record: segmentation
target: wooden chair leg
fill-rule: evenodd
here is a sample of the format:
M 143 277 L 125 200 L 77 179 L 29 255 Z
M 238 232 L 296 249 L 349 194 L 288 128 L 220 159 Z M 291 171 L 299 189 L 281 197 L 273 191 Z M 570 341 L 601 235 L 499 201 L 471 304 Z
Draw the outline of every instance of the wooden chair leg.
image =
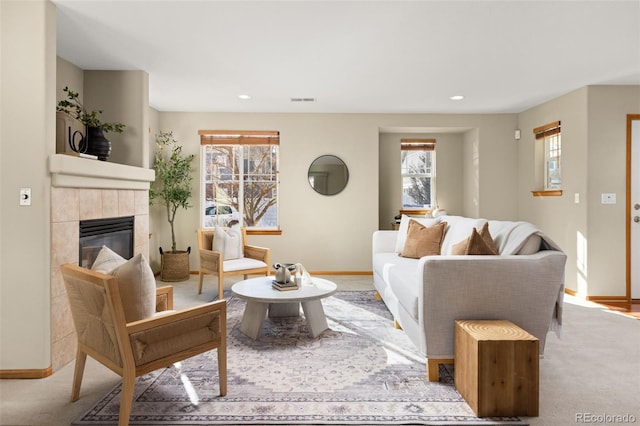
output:
M 71 402 L 77 401 L 79 399 L 79 395 L 86 361 L 87 354 L 78 347 L 75 363 L 74 376 L 72 388 L 71 398 Z
M 223 299 L 224 281 L 223 279 L 219 279 L 218 282 L 218 300 L 222 300 Z
M 198 295 L 202 293 L 203 281 L 204 275 L 202 271 L 200 271 L 199 274 Z
M 131 374 L 124 373 L 122 383 L 122 389 L 121 393 L 119 417 L 118 426 L 128 426 L 132 409 L 135 386 L 136 378 L 134 373 L 129 373 Z
M 225 396 L 227 393 L 227 360 L 226 347 L 218 347 L 217 351 L 218 361 L 219 383 L 220 392 L 220 396 Z
M 222 300 L 223 299 L 224 281 L 224 274 L 220 271 L 218 271 L 218 300 Z

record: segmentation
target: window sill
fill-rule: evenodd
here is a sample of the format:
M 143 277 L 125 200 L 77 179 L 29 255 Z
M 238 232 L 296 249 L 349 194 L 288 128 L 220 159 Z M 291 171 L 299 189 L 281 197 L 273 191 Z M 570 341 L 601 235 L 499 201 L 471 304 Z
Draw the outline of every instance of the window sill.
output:
M 252 229 L 247 229 L 246 232 L 247 235 L 281 235 L 282 231 L 280 229 L 264 230 L 256 229 L 250 230 Z
M 401 209 L 399 212 L 400 215 L 404 214 L 409 216 L 414 215 L 419 216 L 423 216 L 428 214 L 431 213 L 432 209 Z
M 562 190 L 538 190 L 536 191 L 531 191 L 533 196 L 535 197 L 554 196 L 562 196 Z

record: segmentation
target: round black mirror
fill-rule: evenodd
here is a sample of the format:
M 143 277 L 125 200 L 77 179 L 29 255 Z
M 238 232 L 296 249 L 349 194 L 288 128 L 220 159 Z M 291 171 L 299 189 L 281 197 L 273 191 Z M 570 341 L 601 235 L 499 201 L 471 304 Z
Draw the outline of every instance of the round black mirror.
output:
M 334 195 L 339 193 L 346 187 L 349 175 L 347 166 L 341 159 L 333 155 L 324 155 L 315 159 L 311 164 L 308 171 L 308 179 L 311 186 L 318 193 L 324 195 Z

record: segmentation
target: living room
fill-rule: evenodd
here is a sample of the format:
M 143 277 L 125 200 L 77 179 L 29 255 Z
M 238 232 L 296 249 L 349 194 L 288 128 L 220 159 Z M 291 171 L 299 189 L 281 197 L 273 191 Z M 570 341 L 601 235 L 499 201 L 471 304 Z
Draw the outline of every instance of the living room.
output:
M 613 2 L 613 7 L 590 1 L 592 9 L 584 7 L 586 26 L 616 33 L 609 45 L 597 45 L 598 53 L 612 55 L 617 48 L 626 51 L 627 62 L 616 62 L 618 56 L 606 58 L 612 68 L 601 80 L 591 81 L 575 75 L 575 86 L 553 88 L 556 95 L 508 112 L 485 110 L 470 112 L 464 104 L 451 104 L 447 111 L 411 110 L 394 111 L 360 110 L 313 111 L 317 106 L 301 106 L 302 110 L 259 111 L 233 98 L 233 108 L 192 111 L 154 108 L 152 101 L 123 143 L 114 138 L 114 152 L 121 145 L 134 152 L 131 166 L 150 168 L 154 133 L 170 129 L 189 153 L 200 155 L 199 129 L 276 130 L 281 134 L 280 169 L 280 235 L 250 235 L 251 243 L 272 248 L 273 259 L 292 259 L 317 272 L 371 273 L 371 234 L 390 225 L 400 205 L 384 198 L 384 171 L 391 167 L 384 149 L 407 135 L 452 140 L 449 160 L 444 154 L 438 166 L 450 166 L 443 172 L 438 201 L 450 214 L 533 222 L 567 253 L 566 290 L 582 298 L 621 300 L 629 297 L 627 283 L 626 208 L 627 114 L 640 114 L 637 2 Z M 48 161 L 55 153 L 55 104 L 61 98 L 60 66 L 80 75 L 81 83 L 91 71 L 60 57 L 56 48 L 58 20 L 55 1 L 18 2 L 2 1 L 2 146 L 1 289 L 2 293 L 0 370 L 49 371 L 57 355 L 52 350 L 53 333 L 51 260 L 51 178 Z M 562 121 L 563 148 L 563 195 L 559 197 L 534 197 L 530 191 L 541 189 L 541 171 L 536 169 L 536 143 L 532 129 L 557 119 Z M 344 192 L 332 197 L 320 197 L 308 188 L 307 169 L 315 157 L 329 153 L 340 156 L 349 166 L 349 182 Z M 149 258 L 155 269 L 159 265 L 158 247 L 167 245 L 168 229 L 159 209 L 149 209 Z M 200 200 L 194 200 L 195 208 L 181 213 L 177 226 L 179 247 L 197 247 L 195 230 L 200 226 Z M 18 189 L 32 188 L 32 206 L 18 206 Z M 334 69 L 327 69 L 331 82 L 349 92 L 349 82 L 338 78 Z M 617 194 L 618 203 L 611 205 L 600 203 L 603 192 Z M 151 91 L 154 75 L 145 69 Z M 519 141 L 513 136 L 516 129 L 522 131 Z M 329 101 L 318 95 L 318 105 Z M 159 62 L 165 60 L 162 53 L 156 53 Z M 192 256 L 192 269 L 198 260 Z M 512 72 L 523 72 L 519 65 Z M 365 95 L 354 91 L 353 97 Z

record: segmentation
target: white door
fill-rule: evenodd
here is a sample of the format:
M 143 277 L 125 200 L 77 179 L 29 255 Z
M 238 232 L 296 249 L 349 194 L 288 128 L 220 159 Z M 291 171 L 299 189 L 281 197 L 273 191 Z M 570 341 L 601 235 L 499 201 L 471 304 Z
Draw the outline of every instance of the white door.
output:
M 631 295 L 632 299 L 640 299 L 640 116 L 635 116 L 631 123 L 631 177 L 630 200 L 630 216 L 631 220 L 630 229 L 630 252 L 631 278 Z

